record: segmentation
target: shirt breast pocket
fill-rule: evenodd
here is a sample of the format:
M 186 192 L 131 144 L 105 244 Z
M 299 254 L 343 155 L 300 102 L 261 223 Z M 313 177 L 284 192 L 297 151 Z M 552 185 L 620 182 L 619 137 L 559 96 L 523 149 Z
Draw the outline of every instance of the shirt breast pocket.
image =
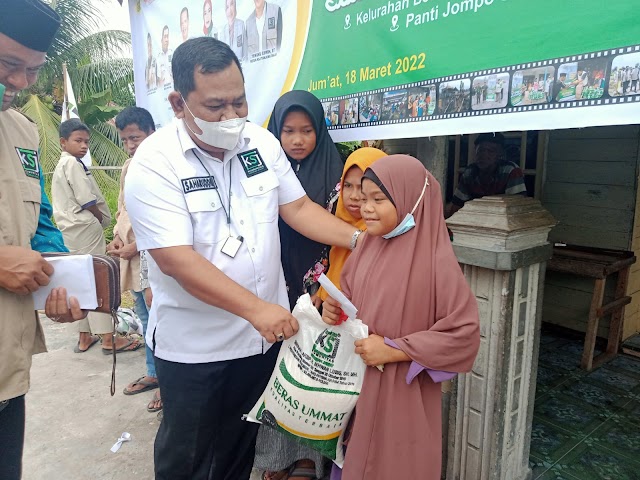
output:
M 257 223 L 270 223 L 275 221 L 278 216 L 278 197 L 277 188 L 279 185 L 279 181 L 276 175 L 272 172 L 267 170 L 266 172 L 241 180 L 242 185 L 253 215 Z
M 190 192 L 185 195 L 188 210 L 190 214 L 193 228 L 193 237 L 194 243 L 205 244 L 216 244 L 228 237 L 228 230 L 226 222 L 226 215 L 219 198 L 215 190 L 206 190 Z
M 267 47 L 269 48 L 273 48 L 277 46 L 278 34 L 277 27 L 276 29 L 275 23 L 275 19 L 273 19 L 273 26 L 268 28 L 266 33 L 266 37 Z

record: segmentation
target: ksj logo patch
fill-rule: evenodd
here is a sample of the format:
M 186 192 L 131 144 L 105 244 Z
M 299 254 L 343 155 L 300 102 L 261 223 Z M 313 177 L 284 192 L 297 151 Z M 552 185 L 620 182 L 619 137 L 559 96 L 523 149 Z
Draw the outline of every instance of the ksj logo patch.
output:
M 26 175 L 32 178 L 40 179 L 40 169 L 38 159 L 38 153 L 37 151 L 19 147 L 15 147 Z
M 267 167 L 259 153 L 258 149 L 253 149 L 248 151 L 237 154 L 240 160 L 247 177 L 251 177 L 258 174 L 262 173 L 268 170 Z
M 311 357 L 317 362 L 329 367 L 333 367 L 340 343 L 340 334 L 327 329 L 322 332 L 316 340 L 312 348 Z

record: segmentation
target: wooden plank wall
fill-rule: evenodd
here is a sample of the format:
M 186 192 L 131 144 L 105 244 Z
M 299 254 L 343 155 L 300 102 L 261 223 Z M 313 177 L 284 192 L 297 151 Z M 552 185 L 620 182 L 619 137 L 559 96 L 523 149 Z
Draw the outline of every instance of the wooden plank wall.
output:
M 640 256 L 640 199 L 637 194 L 640 139 L 640 125 L 605 127 L 551 131 L 549 137 L 549 143 L 545 168 L 546 176 L 543 189 L 542 203 L 559 222 L 550 235 L 551 241 L 594 247 L 636 251 L 636 255 Z M 592 280 L 549 272 L 546 277 L 543 316 L 544 321 L 561 325 L 584 332 L 593 286 Z M 633 303 L 626 308 L 624 338 L 640 330 L 640 265 L 636 264 L 633 268 L 628 293 L 633 295 Z M 606 336 L 608 329 L 608 320 L 600 324 L 599 335 Z M 615 278 L 611 278 L 607 293 L 612 296 Z
M 631 268 L 631 272 L 627 292 L 632 298 L 631 304 L 626 307 L 623 328 L 623 340 L 628 338 L 634 334 L 640 332 L 640 190 L 639 188 L 635 206 L 635 215 L 632 239 L 632 249 L 638 259 L 636 263 Z

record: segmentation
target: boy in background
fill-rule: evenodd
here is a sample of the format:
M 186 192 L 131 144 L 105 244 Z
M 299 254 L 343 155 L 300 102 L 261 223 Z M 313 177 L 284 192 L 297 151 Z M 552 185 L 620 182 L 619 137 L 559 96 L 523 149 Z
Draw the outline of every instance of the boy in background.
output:
M 60 143 L 62 150 L 61 157 L 52 176 L 52 198 L 54 219 L 63 236 L 65 244 L 72 254 L 106 254 L 106 244 L 103 229 L 110 225 L 111 217 L 107 204 L 94 178 L 81 160 L 88 152 L 90 135 L 89 128 L 78 119 L 71 119 L 60 124 Z M 85 319 L 79 322 L 79 340 L 74 350 L 77 354 L 85 352 L 100 339 L 99 335 L 103 335 L 102 342 L 103 353 L 107 355 L 111 353 L 113 325 L 110 315 L 92 312 Z M 118 337 L 116 343 L 117 351 L 128 351 L 135 350 L 141 346 L 139 342 L 125 338 Z

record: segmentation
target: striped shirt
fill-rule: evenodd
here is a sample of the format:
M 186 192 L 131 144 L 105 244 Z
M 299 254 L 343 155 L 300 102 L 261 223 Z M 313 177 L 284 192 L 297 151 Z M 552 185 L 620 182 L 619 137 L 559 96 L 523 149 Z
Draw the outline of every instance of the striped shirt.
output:
M 522 170 L 513 162 L 501 162 L 497 167 L 493 175 L 481 177 L 479 169 L 476 164 L 472 164 L 467 167 L 461 176 L 460 181 L 452 199 L 452 203 L 457 206 L 462 207 L 466 201 L 491 195 L 499 195 L 504 194 L 511 195 L 515 195 L 519 194 L 524 195 L 527 193 Z

